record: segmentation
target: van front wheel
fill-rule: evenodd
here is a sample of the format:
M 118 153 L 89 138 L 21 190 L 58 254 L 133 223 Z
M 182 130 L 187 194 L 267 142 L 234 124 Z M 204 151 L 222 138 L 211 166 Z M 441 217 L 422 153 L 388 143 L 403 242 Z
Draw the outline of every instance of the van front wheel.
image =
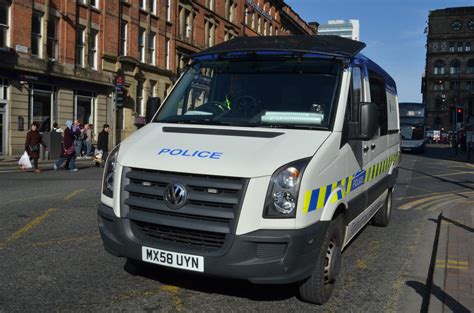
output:
M 299 295 L 300 299 L 306 302 L 317 304 L 322 304 L 329 300 L 332 294 L 337 276 L 340 270 L 341 264 L 341 256 L 343 237 L 343 215 L 339 215 L 332 221 L 331 221 L 318 257 L 315 267 L 311 276 L 299 286 Z

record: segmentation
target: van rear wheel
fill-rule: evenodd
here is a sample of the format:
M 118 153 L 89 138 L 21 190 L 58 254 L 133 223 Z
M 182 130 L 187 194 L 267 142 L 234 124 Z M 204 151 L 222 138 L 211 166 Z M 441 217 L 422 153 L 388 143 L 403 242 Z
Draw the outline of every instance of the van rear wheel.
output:
M 306 302 L 317 304 L 322 304 L 329 300 L 332 294 L 337 276 L 340 270 L 341 264 L 343 236 L 343 215 L 339 215 L 332 221 L 331 221 L 322 246 L 312 274 L 310 277 L 299 286 L 299 298 Z
M 390 221 L 392 210 L 392 188 L 388 189 L 386 198 L 383 207 L 379 209 L 379 210 L 374 216 L 372 220 L 372 224 L 376 226 L 383 227 L 389 226 L 388 225 Z

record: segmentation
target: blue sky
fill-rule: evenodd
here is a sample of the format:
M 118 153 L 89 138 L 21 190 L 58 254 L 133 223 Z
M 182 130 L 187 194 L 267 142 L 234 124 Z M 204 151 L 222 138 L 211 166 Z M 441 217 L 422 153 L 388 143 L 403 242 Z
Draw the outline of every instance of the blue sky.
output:
M 367 45 L 363 52 L 367 56 L 383 67 L 396 80 L 400 102 L 408 101 L 421 102 L 421 79 L 424 69 L 426 52 L 425 48 L 426 36 L 423 32 L 426 25 L 429 11 L 448 7 L 467 6 L 474 6 L 474 0 L 469 1 L 451 0 L 321 0 L 285 0 L 305 21 L 315 21 L 325 25 L 329 19 L 360 19 L 360 37 Z

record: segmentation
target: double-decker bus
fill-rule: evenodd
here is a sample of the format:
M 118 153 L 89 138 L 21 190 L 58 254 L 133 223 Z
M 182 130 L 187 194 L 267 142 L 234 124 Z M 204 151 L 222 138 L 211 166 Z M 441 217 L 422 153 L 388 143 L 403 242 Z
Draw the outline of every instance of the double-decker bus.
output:
M 401 142 L 401 148 L 403 151 L 424 152 L 425 144 L 425 139 L 426 109 L 424 103 L 413 103 L 405 102 L 403 103 L 399 103 L 400 124 L 402 141 Z

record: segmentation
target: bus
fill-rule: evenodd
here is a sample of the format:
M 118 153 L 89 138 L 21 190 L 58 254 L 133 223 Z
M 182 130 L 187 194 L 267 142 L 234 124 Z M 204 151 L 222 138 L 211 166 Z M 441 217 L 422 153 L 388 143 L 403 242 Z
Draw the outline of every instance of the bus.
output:
M 400 125 L 400 130 L 402 139 L 401 146 L 402 151 L 410 151 L 423 153 L 425 148 L 426 122 L 426 109 L 424 103 L 411 103 L 406 102 L 402 103 L 399 103 Z

